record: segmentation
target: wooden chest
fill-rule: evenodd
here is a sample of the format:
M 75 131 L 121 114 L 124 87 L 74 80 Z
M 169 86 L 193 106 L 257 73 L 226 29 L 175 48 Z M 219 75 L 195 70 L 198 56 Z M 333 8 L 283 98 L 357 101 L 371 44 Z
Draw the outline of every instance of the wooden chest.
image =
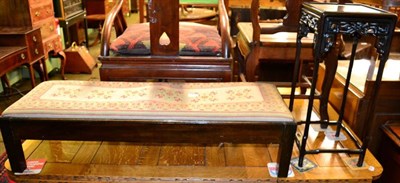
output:
M 41 32 L 42 39 L 43 45 L 43 49 L 45 53 L 46 58 L 49 58 L 47 53 L 52 52 L 56 53 L 61 52 L 63 48 L 62 49 L 61 37 L 58 35 L 56 21 L 54 15 L 53 3 L 52 0 L 29 0 L 29 9 L 32 26 L 36 28 L 40 28 Z

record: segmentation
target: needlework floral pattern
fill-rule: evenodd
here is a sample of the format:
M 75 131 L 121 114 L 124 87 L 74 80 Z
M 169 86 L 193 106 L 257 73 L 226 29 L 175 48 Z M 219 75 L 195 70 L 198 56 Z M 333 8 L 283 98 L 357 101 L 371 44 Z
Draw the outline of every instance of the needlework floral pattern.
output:
M 182 83 L 118 82 L 80 81 L 49 81 L 42 83 L 36 87 L 28 94 L 5 110 L 3 115 L 18 115 L 33 116 L 37 115 L 48 116 L 57 116 L 68 117 L 68 115 L 89 118 L 98 118 L 106 116 L 113 116 L 117 118 L 130 118 L 151 119 L 157 118 L 195 119 L 205 119 L 240 120 L 257 118 L 261 120 L 283 118 L 287 120 L 292 120 L 292 117 L 281 97 L 273 85 L 262 83 Z

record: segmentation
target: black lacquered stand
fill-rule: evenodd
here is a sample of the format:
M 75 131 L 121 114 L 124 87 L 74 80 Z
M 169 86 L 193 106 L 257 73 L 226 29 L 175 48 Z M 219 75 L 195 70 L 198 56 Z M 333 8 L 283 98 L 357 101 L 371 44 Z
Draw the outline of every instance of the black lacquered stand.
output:
M 291 91 L 289 109 L 293 109 L 294 100 L 297 98 L 295 93 L 297 78 L 300 66 L 301 39 L 311 32 L 314 33 L 314 57 L 313 74 L 311 82 L 310 94 L 307 96 L 309 100 L 307 111 L 306 120 L 298 122 L 299 126 L 304 124 L 304 131 L 300 139 L 296 139 L 296 143 L 299 148 L 299 155 L 298 166 L 302 167 L 305 154 L 330 153 L 338 153 L 359 154 L 357 166 L 362 166 L 368 143 L 369 134 L 368 125 L 366 125 L 366 133 L 361 137 L 362 143 L 342 122 L 345 109 L 345 105 L 356 51 L 358 42 L 363 36 L 373 36 L 376 40 L 374 46 L 378 55 L 379 65 L 374 88 L 367 114 L 369 115 L 367 124 L 370 124 L 374 113 L 373 108 L 382 77 L 384 67 L 389 55 L 392 37 L 397 19 L 395 14 L 379 9 L 365 5 L 359 4 L 342 4 L 320 3 L 304 3 L 301 11 L 300 24 L 298 31 L 297 42 L 296 60 Z M 353 39 L 352 53 L 345 83 L 342 101 L 338 119 L 330 122 L 327 112 L 328 99 L 330 90 L 336 71 L 338 59 L 338 50 L 337 41 L 341 35 L 346 35 Z M 306 149 L 309 132 L 311 124 L 320 124 L 322 128 L 326 128 L 330 125 L 336 126 L 336 131 L 335 136 L 339 137 L 341 131 L 345 132 L 355 144 L 355 148 L 325 149 Z M 323 79 L 323 83 L 321 91 L 316 91 L 316 85 L 318 78 L 318 67 L 322 61 L 326 65 L 326 73 Z M 311 116 L 315 98 L 320 100 L 320 120 L 316 121 L 312 121 Z

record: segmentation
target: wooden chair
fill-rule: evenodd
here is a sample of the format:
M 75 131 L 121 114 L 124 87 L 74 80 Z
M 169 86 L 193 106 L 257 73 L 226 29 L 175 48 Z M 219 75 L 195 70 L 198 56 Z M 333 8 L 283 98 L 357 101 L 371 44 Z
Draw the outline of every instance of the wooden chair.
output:
M 167 80 L 204 81 L 232 81 L 232 59 L 230 54 L 231 42 L 229 31 L 229 22 L 224 0 L 219 0 L 219 17 L 218 26 L 203 25 L 196 23 L 191 23 L 179 22 L 179 0 L 153 0 L 148 2 L 149 14 L 149 23 L 131 25 L 128 29 L 121 10 L 123 0 L 119 0 L 109 13 L 105 21 L 103 28 L 99 60 L 102 62 L 100 73 L 101 80 L 112 80 L 133 81 L 154 80 L 158 81 Z M 118 38 L 111 42 L 111 33 L 112 27 L 114 25 Z
M 86 16 L 87 24 L 89 25 L 86 27 L 91 28 L 98 29 L 98 33 L 94 41 L 90 44 L 87 45 L 91 46 L 96 45 L 99 41 L 101 38 L 101 32 L 102 28 L 106 15 L 105 5 L 103 0 L 85 0 Z
M 237 37 L 237 54 L 243 56 L 240 66 L 240 73 L 241 80 L 248 81 L 258 81 L 260 76 L 260 71 L 259 67 L 261 62 L 294 63 L 296 44 L 296 38 L 300 8 L 303 0 L 286 0 L 286 4 L 287 14 L 284 18 L 282 23 L 270 22 L 264 22 L 259 19 L 259 0 L 253 0 L 251 6 L 251 22 L 239 22 L 238 25 L 239 33 Z M 310 39 L 303 44 L 303 51 L 302 59 L 305 61 L 313 61 L 312 50 L 312 40 Z

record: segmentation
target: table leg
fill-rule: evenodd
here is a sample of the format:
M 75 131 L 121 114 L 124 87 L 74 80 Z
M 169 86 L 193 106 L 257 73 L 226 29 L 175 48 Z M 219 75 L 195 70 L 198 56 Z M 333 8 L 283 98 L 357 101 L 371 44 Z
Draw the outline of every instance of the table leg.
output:
M 63 80 L 64 80 L 68 79 L 65 77 L 65 69 L 66 63 L 67 59 L 66 61 L 66 56 L 64 51 L 61 51 L 57 53 L 57 57 L 60 58 L 61 62 L 61 75 Z
M 4 121 L 2 122 L 1 131 L 2 135 L 4 144 L 13 173 L 14 172 L 23 172 L 26 168 L 26 162 L 22 146 L 21 140 L 18 135 L 14 132 L 12 127 L 10 126 L 8 121 Z
M 28 68 L 30 76 L 32 88 L 34 88 L 36 86 L 35 77 L 35 72 L 32 64 L 28 64 Z

